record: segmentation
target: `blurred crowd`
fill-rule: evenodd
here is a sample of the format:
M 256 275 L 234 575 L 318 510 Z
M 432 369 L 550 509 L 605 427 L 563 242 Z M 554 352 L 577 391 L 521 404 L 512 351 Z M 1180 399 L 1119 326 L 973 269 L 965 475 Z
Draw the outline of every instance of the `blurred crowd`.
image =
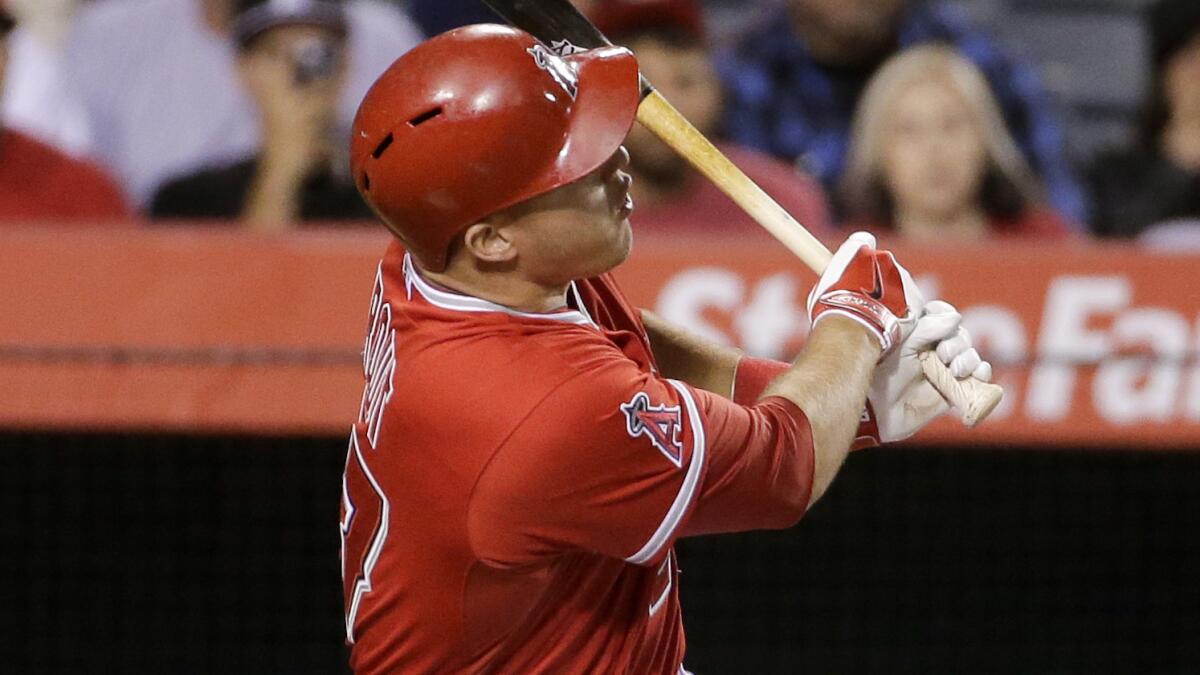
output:
M 700 0 L 575 0 L 576 4 L 615 42 L 633 49 L 647 78 L 753 179 L 818 236 L 833 242 L 846 230 L 863 228 L 918 242 L 980 241 L 1000 237 L 1058 240 L 1093 236 L 1136 239 L 1173 247 L 1200 247 L 1200 0 L 1156 0 L 1143 17 L 1152 48 L 1146 67 L 1152 81 L 1136 136 L 1080 166 L 1069 163 L 1062 122 L 1032 63 L 1015 58 L 952 6 L 925 0 L 762 0 L 744 3 L 745 25 L 719 42 L 712 37 L 714 18 Z M 142 220 L 155 226 L 198 220 L 261 230 L 371 218 L 347 172 L 347 133 L 357 104 L 378 73 L 426 36 L 469 23 L 498 20 L 475 0 L 0 0 L 0 79 L 4 125 L 0 135 L 0 220 L 102 224 Z M 628 140 L 638 229 L 689 235 L 732 232 L 750 238 L 767 235 L 648 131 L 636 126 Z

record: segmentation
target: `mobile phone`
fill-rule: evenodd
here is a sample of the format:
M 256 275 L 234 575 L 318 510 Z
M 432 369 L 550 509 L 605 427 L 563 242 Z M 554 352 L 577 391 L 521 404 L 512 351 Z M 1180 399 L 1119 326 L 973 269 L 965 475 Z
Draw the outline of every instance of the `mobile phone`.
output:
M 337 46 L 331 41 L 325 40 L 313 40 L 302 43 L 294 49 L 292 56 L 293 68 L 293 81 L 296 86 L 303 86 L 329 79 L 336 73 L 339 55 Z

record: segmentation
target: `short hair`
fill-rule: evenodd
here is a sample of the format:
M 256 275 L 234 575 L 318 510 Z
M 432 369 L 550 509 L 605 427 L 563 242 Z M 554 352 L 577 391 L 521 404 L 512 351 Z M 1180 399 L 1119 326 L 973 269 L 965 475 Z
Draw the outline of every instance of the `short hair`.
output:
M 1146 94 L 1139 124 L 1140 140 L 1143 147 L 1150 150 L 1157 150 L 1161 136 L 1169 121 L 1171 112 L 1166 96 L 1164 79 L 1168 65 L 1172 59 L 1200 34 L 1200 4 L 1193 0 L 1161 0 L 1147 8 L 1144 19 L 1150 31 L 1152 66 L 1152 82 Z
M 244 51 L 251 48 L 258 39 L 273 28 L 292 25 L 309 25 L 327 30 L 340 41 L 345 40 L 349 26 L 342 0 L 240 0 L 236 4 L 232 29 L 233 38 L 239 49 Z
M 855 114 L 847 163 L 840 182 L 839 191 L 845 208 L 854 215 L 865 215 L 883 224 L 892 224 L 894 203 L 882 171 L 881 160 L 885 122 L 889 116 L 889 110 L 901 93 L 920 80 L 941 79 L 954 89 L 967 104 L 973 119 L 982 133 L 988 161 L 979 197 L 988 215 L 1003 218 L 1018 217 L 1032 204 L 1041 200 L 1043 190 L 1008 130 L 996 99 L 983 73 L 972 63 L 949 46 L 941 45 L 922 45 L 904 51 L 888 60 L 871 79 L 864 91 Z

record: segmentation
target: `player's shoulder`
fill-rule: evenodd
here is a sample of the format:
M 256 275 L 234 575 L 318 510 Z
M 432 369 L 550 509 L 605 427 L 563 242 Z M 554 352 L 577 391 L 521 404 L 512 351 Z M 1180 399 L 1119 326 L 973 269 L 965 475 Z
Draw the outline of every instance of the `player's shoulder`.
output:
M 645 330 L 639 310 L 624 293 L 613 274 L 609 272 L 595 277 L 576 281 L 573 287 L 580 305 L 589 311 L 594 320 L 610 329 L 621 330 L 631 330 L 644 335 Z
M 575 287 L 584 300 L 588 300 L 596 304 L 619 304 L 624 308 L 632 310 L 632 306 L 624 294 L 612 273 L 607 272 L 598 276 L 586 279 L 582 279 L 575 282 Z

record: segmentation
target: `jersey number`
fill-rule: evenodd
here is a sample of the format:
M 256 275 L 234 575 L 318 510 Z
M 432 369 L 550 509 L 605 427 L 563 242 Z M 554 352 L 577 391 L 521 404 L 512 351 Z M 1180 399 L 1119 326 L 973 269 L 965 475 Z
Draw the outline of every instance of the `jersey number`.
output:
M 346 641 L 352 645 L 354 641 L 354 625 L 361 600 L 364 595 L 372 591 L 371 575 L 387 537 L 389 522 L 389 502 L 366 463 L 356 432 L 352 430 L 344 469 L 340 526 L 341 536 L 341 566 L 345 605 Z

